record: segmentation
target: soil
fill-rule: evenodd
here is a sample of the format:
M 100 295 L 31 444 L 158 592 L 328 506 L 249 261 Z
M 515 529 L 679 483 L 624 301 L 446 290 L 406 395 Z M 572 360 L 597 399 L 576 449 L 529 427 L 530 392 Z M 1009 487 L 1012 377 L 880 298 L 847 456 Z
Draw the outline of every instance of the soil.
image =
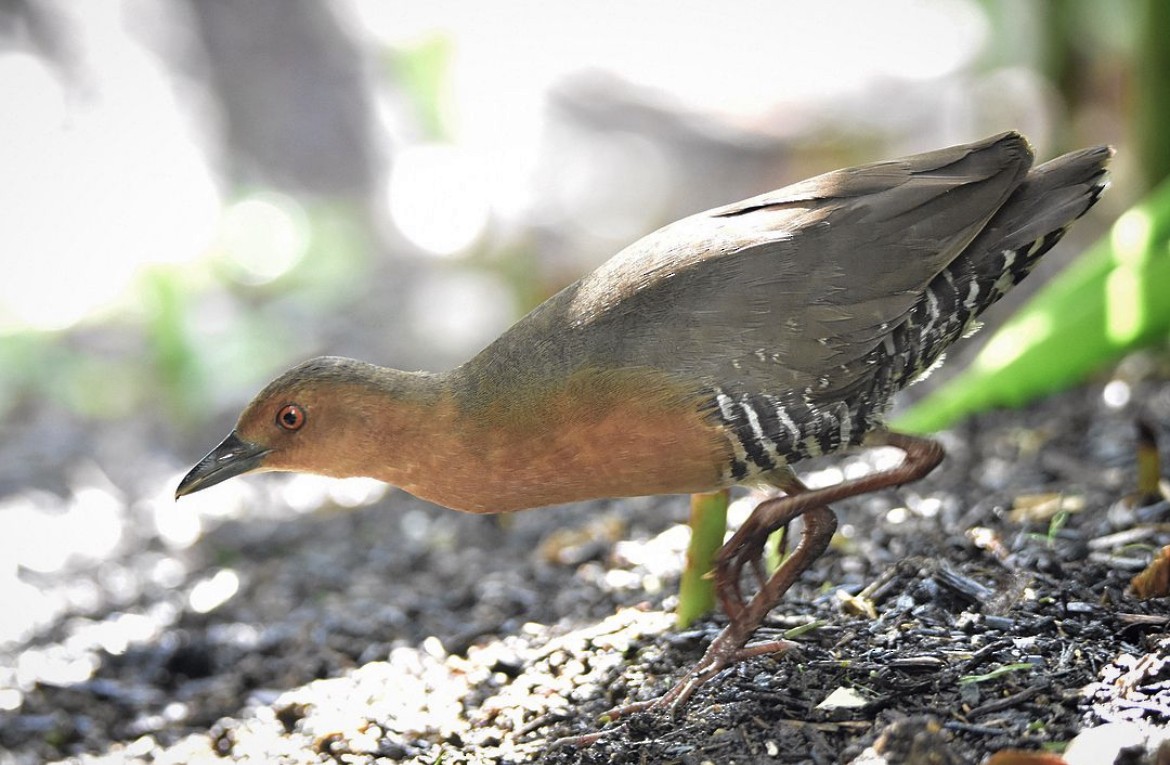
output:
M 1170 609 L 1165 598 L 1137 599 L 1126 588 L 1170 537 L 1170 505 L 1164 500 L 1135 501 L 1137 417 L 1170 444 L 1170 381 L 1152 373 L 1124 382 L 1091 384 L 1018 411 L 989 413 L 941 435 L 949 458 L 925 481 L 837 506 L 841 527 L 833 546 L 789 592 L 756 639 L 792 638 L 795 648 L 746 660 L 709 681 L 680 709 L 637 713 L 616 724 L 601 721 L 607 709 L 666 692 L 698 658 L 724 621 L 719 615 L 681 631 L 671 615 L 686 538 L 684 496 L 613 500 L 492 517 L 456 514 L 379 485 L 278 476 L 238 479 L 175 504 L 168 498 L 189 454 L 160 456 L 148 478 L 126 479 L 100 462 L 80 471 L 67 489 L 12 491 L 0 509 L 45 524 L 104 511 L 120 535 L 101 559 L 79 553 L 57 566 L 12 566 L 5 644 L 0 645 L 0 763 L 68 762 L 495 763 L 977 763 L 1002 750 L 1063 751 L 1070 763 L 1167 762 L 1155 752 L 1170 733 Z M 881 451 L 810 464 L 801 475 L 820 484 L 882 464 L 891 454 Z M 0 461 L 30 463 L 17 438 L 9 438 Z M 745 496 L 732 511 L 741 520 L 753 500 Z

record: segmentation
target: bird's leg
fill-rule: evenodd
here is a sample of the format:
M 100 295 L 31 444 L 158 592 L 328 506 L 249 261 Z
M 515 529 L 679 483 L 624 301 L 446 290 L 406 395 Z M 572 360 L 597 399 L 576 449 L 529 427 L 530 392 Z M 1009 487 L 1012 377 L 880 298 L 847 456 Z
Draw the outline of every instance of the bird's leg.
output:
M 768 535 L 768 542 L 774 541 L 774 555 L 778 565 L 784 560 L 788 553 L 790 525 L 785 524 L 779 530 Z M 763 586 L 767 578 L 767 561 L 770 556 L 767 552 L 763 552 L 750 562 L 752 567 L 757 589 Z M 785 494 L 789 495 L 801 491 L 809 490 L 790 472 L 774 485 Z M 734 595 L 738 604 L 742 605 L 743 601 L 742 592 L 738 580 Z M 761 499 L 757 506 L 770 499 L 776 499 L 776 494 Z M 725 614 L 728 603 L 724 601 Z
M 789 474 L 777 485 L 785 494 L 761 501 L 733 536 L 720 550 L 715 560 L 716 566 L 714 573 L 717 596 L 725 613 L 733 623 L 748 604 L 742 590 L 743 568 L 750 565 L 757 583 L 757 592 L 764 590 L 770 579 L 765 570 L 765 546 L 772 533 L 779 529 L 783 530 L 786 548 L 788 524 L 798 516 L 800 512 L 788 514 L 784 510 L 784 499 L 811 491 L 795 475 Z M 783 566 L 783 562 L 772 576 L 779 572 Z M 780 518 L 786 515 L 788 519 L 781 522 Z M 820 555 L 819 551 L 810 561 Z
M 767 537 L 812 507 L 821 506 L 847 498 L 905 484 L 920 479 L 934 469 L 945 455 L 942 446 L 932 439 L 884 431 L 871 432 L 864 446 L 894 446 L 905 453 L 902 463 L 892 468 L 815 490 L 809 489 L 794 476 L 787 477 L 781 485 L 787 496 L 762 502 L 718 553 L 716 574 L 717 592 L 728 616 L 733 622 L 744 605 L 740 583 L 743 567 L 754 566 L 762 554 Z M 811 564 L 813 557 L 804 566 Z
M 786 641 L 773 641 L 755 646 L 745 647 L 748 640 L 772 608 L 804 570 L 825 551 L 837 526 L 837 520 L 828 506 L 796 507 L 790 512 L 793 495 L 766 500 L 756 508 L 748 519 L 749 523 L 763 511 L 774 517 L 787 516 L 789 520 L 803 514 L 804 525 L 797 547 L 773 574 L 765 579 L 759 589 L 749 601 L 733 601 L 728 594 L 729 588 L 739 592 L 738 583 L 732 584 L 729 578 L 729 541 L 720 551 L 716 564 L 716 588 L 726 609 L 731 604 L 734 615 L 729 613 L 730 621 L 708 647 L 702 658 L 677 684 L 661 697 L 616 708 L 605 714 L 612 720 L 649 708 L 681 707 L 697 689 L 726 667 L 753 656 L 785 649 L 791 645 Z M 762 553 L 763 545 L 753 541 L 745 543 L 748 549 L 754 549 L 757 557 Z M 733 553 L 746 547 L 732 548 Z M 765 540 L 770 532 L 762 534 Z M 734 570 L 741 572 L 742 565 Z
M 612 720 L 645 708 L 681 707 L 699 687 L 725 668 L 746 658 L 787 648 L 790 644 L 785 641 L 774 641 L 756 646 L 747 646 L 747 641 L 797 578 L 826 550 L 838 523 L 828 504 L 847 498 L 900 485 L 922 478 L 937 466 L 944 456 L 942 446 L 930 439 L 880 430 L 866 439 L 866 446 L 890 445 L 904 451 L 905 459 L 896 467 L 822 488 L 808 489 L 796 479 L 784 486 L 790 493 L 785 496 L 767 500 L 758 505 L 744 524 L 721 549 L 716 560 L 716 588 L 730 621 L 710 645 L 698 663 L 667 693 L 655 700 L 640 702 L 611 710 L 607 714 Z M 759 559 L 768 535 L 798 517 L 803 517 L 804 527 L 795 550 L 763 584 L 750 600 L 743 600 L 739 582 L 744 567 Z

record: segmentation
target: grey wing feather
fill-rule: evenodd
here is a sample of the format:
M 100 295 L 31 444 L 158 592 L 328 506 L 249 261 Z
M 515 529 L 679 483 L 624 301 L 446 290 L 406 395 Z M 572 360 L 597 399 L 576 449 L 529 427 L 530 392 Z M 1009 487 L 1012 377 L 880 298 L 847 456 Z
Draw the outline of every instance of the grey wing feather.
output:
M 579 328 L 588 331 L 606 358 L 630 365 L 649 365 L 712 380 L 746 376 L 795 389 L 812 385 L 827 369 L 862 358 L 917 303 L 930 281 L 966 248 L 1020 183 L 1032 161 L 1026 141 L 1016 134 L 1004 134 L 978 143 L 831 173 L 767 194 L 679 221 L 637 242 L 578 284 L 566 309 Z M 624 332 L 606 330 L 617 322 Z
M 1011 132 L 975 143 L 823 175 L 780 190 L 683 219 L 643 238 L 536 309 L 468 364 L 493 367 L 472 376 L 484 401 L 495 400 L 496 388 L 523 390 L 545 376 L 551 385 L 580 368 L 653 367 L 693 388 L 735 387 L 740 395 L 797 395 L 815 389 L 815 399 L 831 405 L 854 401 L 859 434 L 869 411 L 880 412 L 889 396 L 932 362 L 980 312 L 1026 274 L 1031 265 L 1100 194 L 1107 147 L 1072 153 L 1029 171 L 1033 156 L 1024 138 Z M 1028 253 L 1021 263 L 1005 266 L 1005 248 Z M 971 284 L 980 285 L 978 302 L 970 303 Z

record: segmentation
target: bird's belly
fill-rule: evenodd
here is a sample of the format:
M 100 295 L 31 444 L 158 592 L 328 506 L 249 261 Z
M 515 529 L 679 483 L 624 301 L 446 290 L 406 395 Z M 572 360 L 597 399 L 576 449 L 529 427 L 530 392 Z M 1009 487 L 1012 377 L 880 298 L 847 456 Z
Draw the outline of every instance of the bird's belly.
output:
M 708 420 L 695 409 L 689 411 L 661 406 L 656 402 L 634 401 L 551 415 L 544 427 L 533 427 L 531 422 L 506 423 L 474 434 L 446 452 L 446 459 L 410 482 L 398 481 L 398 485 L 414 494 L 452 508 L 471 512 L 496 513 L 590 499 L 708 491 L 722 485 L 728 456 L 727 443 Z

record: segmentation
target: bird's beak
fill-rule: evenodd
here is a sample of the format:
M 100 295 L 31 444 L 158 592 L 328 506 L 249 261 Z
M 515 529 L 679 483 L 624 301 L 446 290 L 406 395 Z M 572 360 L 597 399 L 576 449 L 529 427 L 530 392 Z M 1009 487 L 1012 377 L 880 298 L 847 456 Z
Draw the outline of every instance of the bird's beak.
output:
M 208 454 L 182 479 L 176 490 L 176 499 L 214 485 L 233 477 L 246 473 L 259 467 L 264 457 L 270 452 L 268 448 L 243 440 L 233 431 L 225 440 Z

